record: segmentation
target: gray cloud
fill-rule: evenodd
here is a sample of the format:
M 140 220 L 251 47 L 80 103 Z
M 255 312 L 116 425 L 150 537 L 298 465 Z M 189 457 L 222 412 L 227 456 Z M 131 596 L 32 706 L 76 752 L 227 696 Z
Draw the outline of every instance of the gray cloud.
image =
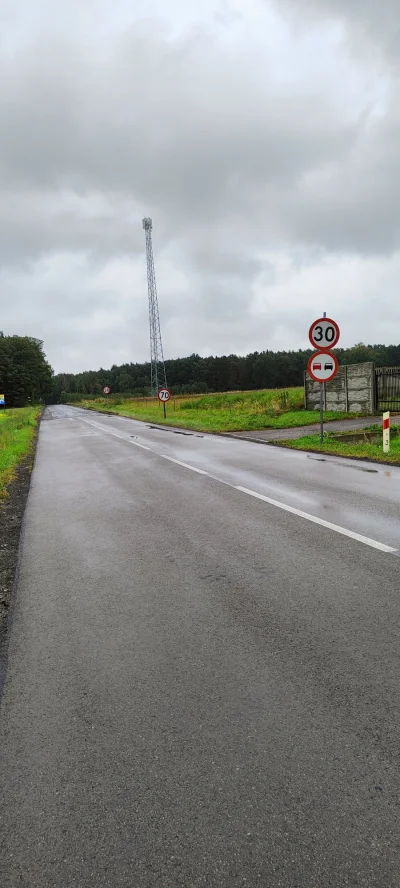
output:
M 10 24 L 9 44 L 0 55 L 0 288 L 5 330 L 40 335 L 58 371 L 147 358 L 147 310 L 142 215 L 152 215 L 161 314 L 166 354 L 240 351 L 307 344 L 302 333 L 321 297 L 314 282 L 324 283 L 326 300 L 335 299 L 325 275 L 328 258 L 335 285 L 345 294 L 348 285 L 334 272 L 349 273 L 345 258 L 351 256 L 356 302 L 361 288 L 372 305 L 377 293 L 366 288 L 365 270 L 372 261 L 378 290 L 389 258 L 399 250 L 399 128 L 397 84 L 391 74 L 391 49 L 384 15 L 376 25 L 382 52 L 389 60 L 388 66 L 350 52 L 347 40 L 332 36 L 332 21 L 342 17 L 349 33 L 372 34 L 379 5 L 354 2 L 349 20 L 344 1 L 288 0 L 276 5 L 207 2 L 207 15 L 196 21 L 194 5 L 175 3 L 171 13 L 176 28 L 163 26 L 156 0 L 149 7 L 149 20 L 135 21 L 128 3 L 117 0 L 113 17 L 101 3 L 93 35 L 89 26 L 97 4 L 64 1 L 54 13 L 54 4 L 43 5 L 45 28 L 29 16 L 30 4 L 16 4 L 27 13 L 20 27 L 13 3 L 2 3 Z M 363 334 L 350 314 L 347 343 L 370 336 L 367 320 Z M 294 37 L 291 26 L 300 10 L 308 16 L 298 18 Z M 336 308 L 347 315 L 347 296 Z
M 130 253 L 141 254 L 143 250 L 142 234 L 137 224 L 132 225 L 132 210 L 124 200 L 101 202 L 98 195 L 91 192 L 83 199 L 76 199 L 74 195 L 63 195 L 59 193 L 56 198 L 51 191 L 30 190 L 19 187 L 15 192 L 4 190 L 0 204 L 0 260 L 3 267 L 17 267 L 21 264 L 29 264 L 42 257 L 59 251 L 90 254 L 94 264 L 106 262 L 119 253 Z
M 387 0 L 383 3 L 378 0 L 282 0 L 283 4 L 288 4 L 299 21 L 304 21 L 304 15 L 309 14 L 308 23 L 315 22 L 315 19 L 328 17 L 332 20 L 340 21 L 345 27 L 357 39 L 366 40 L 371 44 L 382 48 L 386 58 L 398 62 L 398 52 L 400 45 L 400 31 L 399 12 L 397 0 Z
M 15 55 L 0 71 L 0 132 L 2 147 L 1 175 L 5 184 L 11 179 L 23 186 L 61 187 L 83 192 L 89 189 L 128 193 L 147 201 L 150 193 L 161 206 L 169 201 L 174 188 L 180 209 L 198 208 L 205 200 L 210 211 L 223 208 L 222 198 L 230 197 L 238 185 L 272 181 L 288 183 L 317 162 L 322 163 L 345 150 L 354 133 L 340 121 L 338 110 L 322 90 L 311 88 L 296 95 L 292 90 L 273 90 L 260 66 L 242 53 L 222 53 L 205 32 L 200 31 L 185 40 L 169 40 L 163 33 L 142 25 L 118 40 L 106 58 L 94 51 L 89 66 L 84 46 L 37 44 L 19 58 Z

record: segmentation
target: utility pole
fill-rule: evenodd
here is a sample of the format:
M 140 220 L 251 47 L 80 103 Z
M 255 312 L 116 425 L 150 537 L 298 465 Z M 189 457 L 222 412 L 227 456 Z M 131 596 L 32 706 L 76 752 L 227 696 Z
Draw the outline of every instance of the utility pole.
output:
M 152 241 L 152 219 L 148 217 L 142 219 L 143 228 L 145 233 L 149 308 L 150 344 L 151 376 L 151 392 L 152 396 L 157 396 L 160 388 L 167 388 L 167 383 L 162 344 L 159 314 L 155 272 L 154 263 Z

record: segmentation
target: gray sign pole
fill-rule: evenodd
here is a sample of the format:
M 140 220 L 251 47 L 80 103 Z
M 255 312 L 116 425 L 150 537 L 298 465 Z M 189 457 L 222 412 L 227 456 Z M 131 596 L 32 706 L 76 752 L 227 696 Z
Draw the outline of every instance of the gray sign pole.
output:
M 321 445 L 324 441 L 324 384 L 322 381 L 320 384 L 320 439 Z M 324 319 L 326 316 L 326 312 L 324 312 L 323 315 Z

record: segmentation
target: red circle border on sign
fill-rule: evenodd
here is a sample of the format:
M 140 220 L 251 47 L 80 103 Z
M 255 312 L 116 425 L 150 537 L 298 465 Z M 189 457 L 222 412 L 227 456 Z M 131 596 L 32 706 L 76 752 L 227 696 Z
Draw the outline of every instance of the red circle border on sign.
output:
M 336 376 L 339 369 L 339 363 L 336 355 L 327 349 L 323 351 L 318 351 L 313 353 L 308 361 L 307 370 L 311 378 L 315 381 L 321 383 L 321 382 L 326 383 L 332 380 Z M 330 376 L 323 380 L 319 379 L 320 378 L 314 376 L 311 367 L 312 361 L 321 356 L 329 356 L 329 358 L 333 360 L 334 364 L 334 370 Z
M 159 389 L 158 394 L 158 399 L 159 399 L 161 403 L 168 403 L 160 398 L 160 392 L 163 391 L 167 391 L 169 395 L 169 401 L 171 398 L 171 394 L 170 390 L 166 387 L 162 387 L 164 388 Z
M 329 349 L 334 348 L 337 344 L 339 340 L 340 336 L 340 330 L 337 322 L 330 318 L 323 317 L 314 321 L 311 325 L 309 331 L 309 340 L 314 349 L 315 348 L 318 349 L 318 345 L 315 344 L 312 339 L 311 336 L 312 331 L 315 326 L 322 322 L 328 323 L 334 327 L 336 333 L 336 337 L 334 341 L 329 345 Z
M 107 385 L 105 385 L 104 387 L 103 385 L 102 392 L 104 394 L 110 394 L 111 392 L 111 387 Z

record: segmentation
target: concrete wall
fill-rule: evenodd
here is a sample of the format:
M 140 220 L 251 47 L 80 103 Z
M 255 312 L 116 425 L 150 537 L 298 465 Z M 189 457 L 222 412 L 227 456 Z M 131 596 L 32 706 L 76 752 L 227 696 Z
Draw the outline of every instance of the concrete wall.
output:
M 324 410 L 373 413 L 375 409 L 375 373 L 373 361 L 360 364 L 341 366 L 336 377 L 330 382 L 325 384 Z M 312 380 L 306 371 L 305 376 L 305 405 L 307 409 L 319 409 L 320 397 L 320 385 Z

